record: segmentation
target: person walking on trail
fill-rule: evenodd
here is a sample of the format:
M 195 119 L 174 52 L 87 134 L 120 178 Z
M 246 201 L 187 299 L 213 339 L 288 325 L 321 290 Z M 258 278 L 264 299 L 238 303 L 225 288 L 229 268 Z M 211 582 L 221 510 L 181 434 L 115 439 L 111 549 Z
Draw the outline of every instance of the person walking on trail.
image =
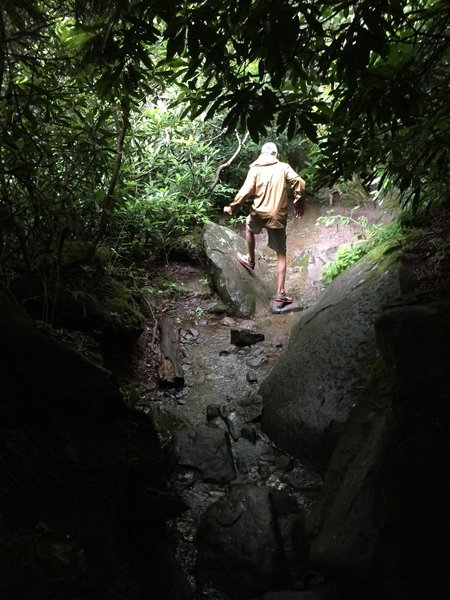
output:
M 285 289 L 286 267 L 286 229 L 288 213 L 287 190 L 287 183 L 293 188 L 295 218 L 299 218 L 303 213 L 303 206 L 305 182 L 287 163 L 278 160 L 278 148 L 273 142 L 263 144 L 260 156 L 251 164 L 245 181 L 232 202 L 223 209 L 225 214 L 233 215 L 240 205 L 249 197 L 253 198 L 251 211 L 246 221 L 246 228 L 245 233 L 248 251 L 247 256 L 237 252 L 237 259 L 248 270 L 253 271 L 255 266 L 255 234 L 261 233 L 262 229 L 266 228 L 268 232 L 268 246 L 277 253 L 277 291 L 274 297 L 275 301 L 286 305 L 293 301 L 286 293 Z

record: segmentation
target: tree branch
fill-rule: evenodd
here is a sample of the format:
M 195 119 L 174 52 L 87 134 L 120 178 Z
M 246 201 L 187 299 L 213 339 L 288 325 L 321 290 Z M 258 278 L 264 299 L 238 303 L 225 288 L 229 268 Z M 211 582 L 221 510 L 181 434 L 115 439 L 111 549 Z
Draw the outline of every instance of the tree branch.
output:
M 238 146 L 236 150 L 232 156 L 225 162 L 220 165 L 216 171 L 210 190 L 211 192 L 215 188 L 219 181 L 220 175 L 223 169 L 231 165 L 236 158 L 239 154 L 246 141 L 248 137 L 249 133 L 247 131 L 242 141 L 238 132 L 235 131 L 238 142 Z
M 94 242 L 94 247 L 96 247 L 103 238 L 112 212 L 116 201 L 114 194 L 118 181 L 122 160 L 124 142 L 127 129 L 128 120 L 126 114 L 123 115 L 121 125 L 119 122 L 119 116 L 115 112 L 115 118 L 117 130 L 116 147 L 116 157 L 114 166 L 107 193 L 104 199 L 101 209 L 101 215 L 98 232 Z

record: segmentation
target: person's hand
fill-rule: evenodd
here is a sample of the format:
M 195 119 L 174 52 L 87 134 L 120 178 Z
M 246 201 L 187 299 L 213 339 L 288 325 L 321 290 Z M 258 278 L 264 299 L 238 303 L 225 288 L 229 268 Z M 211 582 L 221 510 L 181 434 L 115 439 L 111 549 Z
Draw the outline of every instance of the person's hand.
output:
M 298 206 L 294 205 L 294 218 L 297 219 L 301 218 L 303 215 L 302 211 L 300 206 Z
M 225 206 L 223 209 L 224 214 L 227 214 L 231 216 L 232 214 L 232 210 L 231 206 Z

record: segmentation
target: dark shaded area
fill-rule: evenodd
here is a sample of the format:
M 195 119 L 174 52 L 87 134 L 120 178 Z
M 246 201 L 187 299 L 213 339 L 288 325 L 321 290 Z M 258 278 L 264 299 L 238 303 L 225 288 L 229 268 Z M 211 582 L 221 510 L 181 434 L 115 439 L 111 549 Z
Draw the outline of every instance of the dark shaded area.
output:
M 0 475 L 2 486 L 0 502 L 0 596 L 5 599 L 92 598 L 110 599 L 151 597 L 157 599 L 190 598 L 191 592 L 177 563 L 166 530 L 166 519 L 181 513 L 183 505 L 167 486 L 164 462 L 157 435 L 145 416 L 127 408 L 111 373 L 86 359 L 37 326 L 16 303 L 6 290 L 0 287 L 0 330 L 1 334 L 0 369 L 2 396 L 0 407 Z
M 308 526 L 312 541 L 312 561 L 316 567 L 329 576 L 342 581 L 348 600 L 360 598 L 393 600 L 399 598 L 418 600 L 425 597 L 444 598 L 450 586 L 449 553 L 450 529 L 448 515 L 450 500 L 450 478 L 448 472 L 450 449 L 448 442 L 450 429 L 450 390 L 448 366 L 450 359 L 450 303 L 422 297 L 420 304 L 404 304 L 387 311 L 376 323 L 377 344 L 382 358 L 374 368 L 372 378 L 340 438 L 326 475 L 322 494 L 308 519 Z

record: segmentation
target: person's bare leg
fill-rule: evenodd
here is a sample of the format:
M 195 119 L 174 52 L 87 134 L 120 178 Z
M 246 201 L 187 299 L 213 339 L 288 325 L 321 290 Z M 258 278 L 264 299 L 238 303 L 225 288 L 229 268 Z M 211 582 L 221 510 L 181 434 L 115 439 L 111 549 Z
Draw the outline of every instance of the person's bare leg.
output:
M 255 263 L 255 234 L 252 233 L 247 224 L 246 228 L 245 235 L 248 251 L 249 259 L 251 263 Z
M 286 274 L 286 264 L 287 266 L 286 254 L 281 254 L 277 253 L 277 273 L 278 285 L 277 292 L 283 292 L 284 290 Z

